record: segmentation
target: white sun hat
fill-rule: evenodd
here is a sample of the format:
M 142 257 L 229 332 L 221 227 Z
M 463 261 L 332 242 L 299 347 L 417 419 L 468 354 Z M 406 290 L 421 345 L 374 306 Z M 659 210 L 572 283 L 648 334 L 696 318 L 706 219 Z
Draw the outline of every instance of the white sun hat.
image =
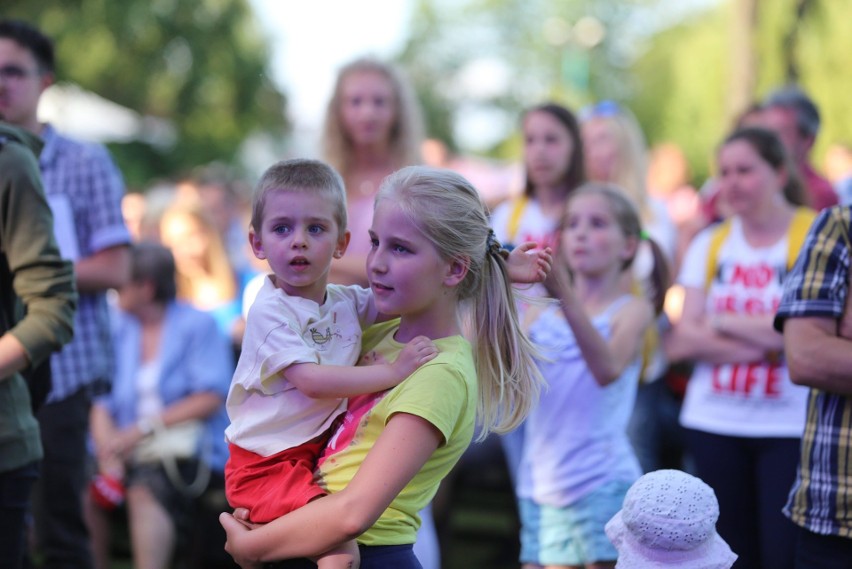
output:
M 737 557 L 716 531 L 715 525 L 719 515 L 719 505 L 713 490 L 700 479 L 678 470 L 659 470 L 644 475 L 627 491 L 622 508 L 607 524 L 605 531 L 619 553 L 616 569 L 651 569 L 676 567 L 680 569 L 730 569 Z

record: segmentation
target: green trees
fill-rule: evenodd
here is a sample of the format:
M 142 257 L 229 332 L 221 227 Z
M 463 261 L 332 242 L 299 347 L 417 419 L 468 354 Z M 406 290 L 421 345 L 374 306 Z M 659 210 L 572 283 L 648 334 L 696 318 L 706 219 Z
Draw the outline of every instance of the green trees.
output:
M 668 141 L 679 143 L 686 150 L 697 184 L 709 173 L 715 148 L 739 112 L 777 86 L 796 81 L 813 96 L 822 111 L 824 126 L 815 151 L 817 165 L 826 147 L 834 141 L 852 141 L 852 114 L 847 111 L 852 79 L 848 64 L 852 46 L 852 34 L 848 33 L 848 15 L 852 10 L 852 0 L 610 0 L 469 0 L 462 2 L 420 0 L 412 25 L 413 33 L 399 60 L 408 68 L 427 107 L 431 124 L 442 125 L 430 132 L 441 137 L 456 134 L 448 126 L 483 108 L 505 127 L 503 138 L 484 151 L 498 157 L 518 158 L 517 115 L 522 108 L 550 98 L 576 108 L 595 100 L 614 99 L 634 109 L 650 143 Z M 482 74 L 478 82 L 497 86 L 479 97 L 458 86 L 473 61 L 496 60 L 491 75 Z M 504 66 L 502 80 L 494 69 Z
M 214 160 L 234 162 L 241 144 L 251 134 L 266 132 L 281 135 L 287 126 L 284 117 L 285 99 L 269 79 L 265 41 L 246 0 L 124 0 L 116 3 L 104 0 L 4 0 L 4 16 L 30 21 L 56 40 L 58 80 L 72 82 L 143 114 L 168 120 L 175 130 L 174 144 L 156 145 L 143 141 L 109 145 L 131 187 Z

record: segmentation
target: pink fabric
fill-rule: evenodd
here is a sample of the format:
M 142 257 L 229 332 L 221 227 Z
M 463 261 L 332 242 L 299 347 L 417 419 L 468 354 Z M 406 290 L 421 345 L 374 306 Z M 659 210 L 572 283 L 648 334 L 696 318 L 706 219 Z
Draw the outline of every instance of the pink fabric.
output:
M 839 204 L 838 196 L 831 183 L 816 172 L 809 163 L 799 164 L 800 172 L 804 182 L 808 201 L 808 205 L 817 211 Z

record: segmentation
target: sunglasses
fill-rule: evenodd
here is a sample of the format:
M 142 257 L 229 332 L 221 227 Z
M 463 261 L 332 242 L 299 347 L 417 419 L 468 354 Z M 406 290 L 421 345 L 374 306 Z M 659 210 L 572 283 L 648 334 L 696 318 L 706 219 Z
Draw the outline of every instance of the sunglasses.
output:
M 27 69 L 18 65 L 10 64 L 11 65 L 0 66 L 0 78 L 4 80 L 13 81 L 18 81 L 30 76 L 39 75 L 39 71 L 35 70 L 35 71 Z
M 609 100 L 604 100 L 597 103 L 583 107 L 579 112 L 579 119 L 583 121 L 599 117 L 607 117 L 618 116 L 622 111 L 620 106 L 615 101 Z

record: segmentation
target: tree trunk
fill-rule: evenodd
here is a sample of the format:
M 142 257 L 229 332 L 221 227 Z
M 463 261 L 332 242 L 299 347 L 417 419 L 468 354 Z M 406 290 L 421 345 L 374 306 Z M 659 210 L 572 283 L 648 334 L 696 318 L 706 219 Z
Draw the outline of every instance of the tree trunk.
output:
M 757 78 L 757 65 L 754 38 L 757 30 L 758 18 L 758 0 L 736 0 L 731 3 L 732 9 L 732 25 L 730 29 L 730 61 L 731 77 L 727 103 L 728 123 L 733 126 L 740 114 L 748 108 L 754 101 Z

